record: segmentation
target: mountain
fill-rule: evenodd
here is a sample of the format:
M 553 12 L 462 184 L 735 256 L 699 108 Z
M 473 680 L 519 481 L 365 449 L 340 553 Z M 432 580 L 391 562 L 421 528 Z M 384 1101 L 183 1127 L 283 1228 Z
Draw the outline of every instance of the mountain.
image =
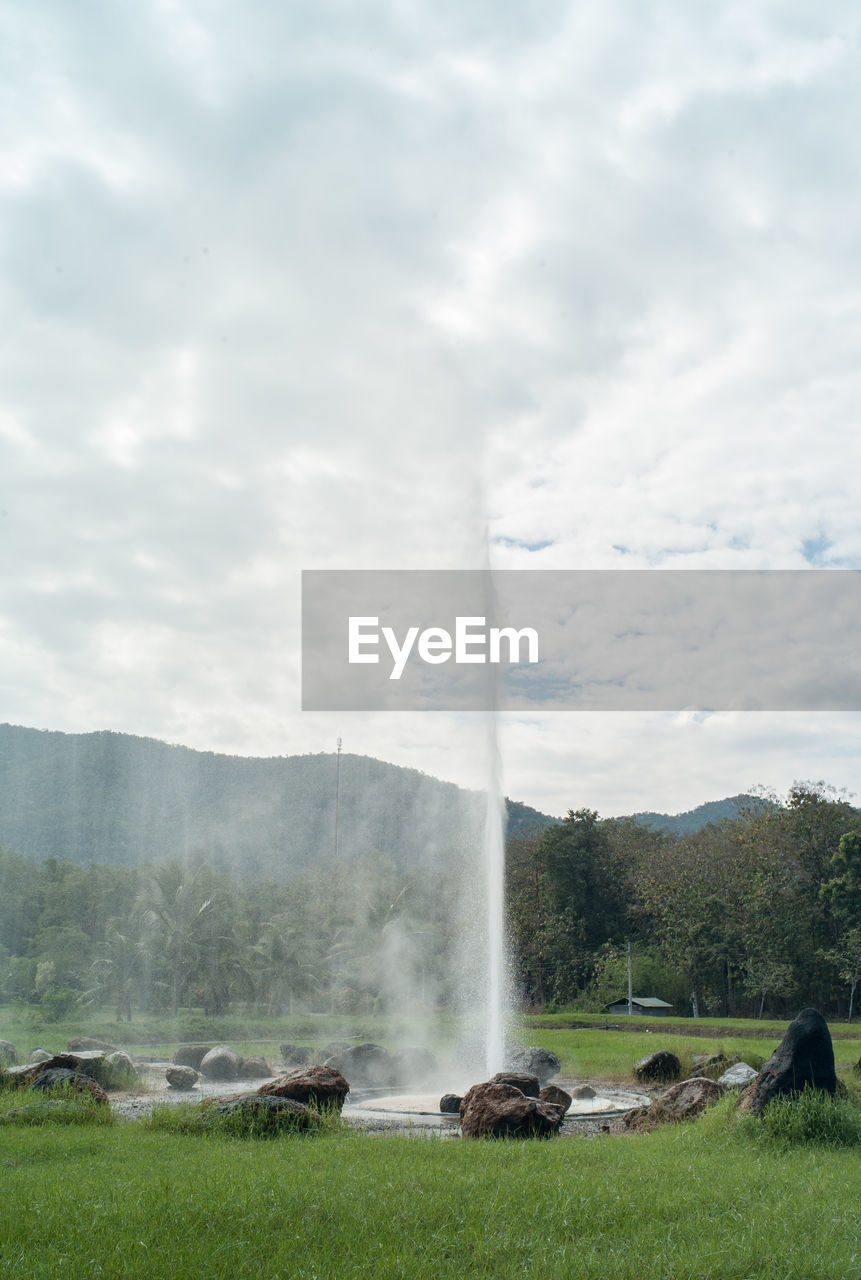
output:
M 481 847 L 485 797 L 410 769 L 351 754 L 324 754 L 267 758 L 228 756 L 109 731 L 73 735 L 0 724 L 0 846 L 33 858 L 133 866 L 185 856 L 201 856 L 214 867 L 247 875 L 283 878 L 335 857 L 337 795 L 337 853 L 347 864 L 377 851 L 391 857 L 398 867 L 439 864 L 449 853 L 471 856 Z M 512 833 L 520 834 L 552 824 L 553 819 L 514 801 L 510 804 Z
M 742 810 L 751 807 L 767 805 L 769 802 L 752 795 L 742 793 L 722 800 L 703 803 L 695 808 L 675 815 L 671 815 L 652 812 L 641 812 L 630 816 L 633 821 L 681 836 L 693 833 L 709 823 L 717 823 L 724 819 L 737 817 Z

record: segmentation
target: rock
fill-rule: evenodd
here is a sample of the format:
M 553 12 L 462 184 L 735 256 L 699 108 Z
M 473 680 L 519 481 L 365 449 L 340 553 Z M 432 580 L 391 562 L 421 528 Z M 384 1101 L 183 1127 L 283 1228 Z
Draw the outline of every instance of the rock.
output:
M 729 1065 L 729 1059 L 721 1052 L 709 1054 L 707 1053 L 693 1054 L 692 1063 L 698 1076 L 704 1076 L 714 1072 L 724 1071 Z
M 187 1066 L 170 1064 L 166 1069 L 165 1076 L 167 1083 L 173 1089 L 184 1091 L 194 1088 L 201 1078 L 200 1073 L 193 1068 Z
M 200 1069 L 201 1063 L 206 1054 L 214 1047 L 210 1045 L 184 1045 L 176 1049 L 171 1060 L 173 1064 L 192 1067 L 196 1070 Z
M 240 1076 L 245 1079 L 254 1079 L 271 1077 L 273 1073 L 269 1066 L 263 1058 L 257 1057 L 249 1057 L 241 1060 Z
M 442 1096 L 439 1103 L 439 1109 L 442 1114 L 459 1114 L 460 1105 L 462 1101 L 462 1096 L 449 1093 Z
M 681 1065 L 677 1056 L 669 1050 L 658 1050 L 647 1055 L 638 1061 L 634 1068 L 634 1074 L 640 1082 L 668 1082 L 678 1080 L 681 1073 Z
M 533 1046 L 525 1048 L 514 1046 L 508 1051 L 506 1066 L 513 1070 L 537 1076 L 541 1087 L 546 1084 L 560 1071 L 560 1062 L 556 1054 L 549 1050 L 538 1046 Z
M 118 1090 L 134 1088 L 140 1081 L 137 1069 L 129 1054 L 122 1050 L 117 1050 L 106 1056 L 104 1063 L 106 1076 L 101 1082 L 105 1088 Z
M 563 1114 L 567 1112 L 571 1105 L 572 1101 L 572 1095 L 559 1087 L 551 1084 L 541 1089 L 539 1095 L 540 1101 L 551 1103 L 563 1109 Z
M 74 1037 L 67 1040 L 67 1051 L 71 1052 L 90 1051 L 98 1051 L 104 1054 L 111 1054 L 119 1051 L 118 1047 L 103 1041 L 88 1037 L 82 1036 L 80 1037 Z
M 743 1062 L 739 1062 L 727 1069 L 718 1079 L 718 1084 L 725 1088 L 742 1088 L 749 1084 L 758 1074 L 751 1066 Z
M 335 1108 L 340 1112 L 350 1088 L 349 1083 L 341 1073 L 328 1065 L 313 1065 L 297 1068 L 291 1072 L 261 1086 L 257 1092 L 264 1096 L 285 1097 L 320 1108 Z
M 350 1041 L 331 1041 L 323 1048 L 322 1053 L 324 1060 L 348 1050 L 352 1047 Z
M 423 1084 L 438 1075 L 439 1067 L 435 1055 L 428 1049 L 421 1047 L 406 1047 L 391 1054 L 391 1060 L 395 1083 L 400 1086 L 414 1086 Z
M 243 1058 L 228 1045 L 221 1044 L 213 1047 L 202 1058 L 198 1069 L 209 1079 L 222 1081 L 238 1079 Z
M 16 1065 L 18 1060 L 15 1045 L 7 1040 L 0 1040 L 0 1068 L 10 1066 Z
M 212 1109 L 211 1114 L 232 1117 L 237 1121 L 237 1125 L 250 1134 L 270 1134 L 318 1126 L 322 1124 L 322 1118 L 318 1113 L 293 1098 L 255 1093 L 222 1102 Z
M 492 1077 L 490 1083 L 511 1085 L 518 1089 L 527 1097 L 538 1098 L 540 1090 L 539 1081 L 537 1075 L 510 1071 L 498 1072 Z
M 597 1097 L 596 1090 L 586 1083 L 572 1088 L 572 1098 L 582 1100 Z
M 388 1052 L 381 1046 L 371 1043 L 363 1043 L 351 1047 L 326 1059 L 325 1065 L 330 1067 L 344 1075 L 350 1082 L 352 1087 L 389 1087 L 395 1084 L 396 1078 L 393 1062 Z
M 486 1082 L 472 1086 L 462 1100 L 459 1110 L 463 1137 L 548 1137 L 558 1132 L 564 1116 L 560 1108 L 550 1103 L 527 1097 L 514 1086 L 501 1083 Z
M 88 1076 L 99 1084 L 104 1090 L 114 1090 L 132 1087 L 139 1082 L 138 1073 L 128 1054 L 120 1049 L 109 1055 L 99 1050 L 82 1050 L 74 1052 L 68 1051 L 50 1056 L 34 1065 L 38 1074 L 45 1070 L 71 1070 Z
M 55 1068 L 47 1067 L 39 1073 L 32 1083 L 33 1090 L 39 1092 L 53 1092 L 61 1090 L 77 1093 L 86 1093 L 96 1101 L 102 1103 L 108 1103 L 107 1094 L 91 1076 L 66 1068 Z
M 30 1064 L 38 1064 L 50 1061 L 54 1055 L 40 1047 L 31 1051 L 29 1058 Z
M 303 1065 L 312 1061 L 313 1051 L 311 1047 L 286 1043 L 280 1046 L 280 1052 L 283 1063 L 287 1066 Z M 327 1057 L 338 1050 L 332 1049 L 323 1053 Z
M 832 1042 L 826 1021 L 819 1011 L 808 1008 L 801 1011 L 789 1026 L 780 1044 L 751 1083 L 742 1091 L 736 1105 L 738 1110 L 755 1115 L 760 1114 L 769 1101 L 776 1096 L 800 1091 L 805 1088 L 814 1088 L 834 1095 L 837 1085 Z
M 634 1109 L 624 1115 L 624 1125 L 630 1129 L 645 1130 L 662 1123 L 678 1122 L 696 1117 L 706 1108 L 721 1097 L 722 1089 L 716 1082 L 706 1077 L 694 1077 L 672 1086 L 649 1106 Z

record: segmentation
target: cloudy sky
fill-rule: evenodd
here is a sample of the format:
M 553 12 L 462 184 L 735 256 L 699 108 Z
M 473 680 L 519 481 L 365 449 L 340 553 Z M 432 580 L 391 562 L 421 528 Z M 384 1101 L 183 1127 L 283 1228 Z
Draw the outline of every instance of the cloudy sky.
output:
M 0 721 L 71 731 L 110 728 L 218 751 L 278 755 L 346 748 L 478 787 L 486 776 L 485 725 L 437 713 L 323 714 L 300 711 L 300 572 L 312 568 L 861 569 L 860 479 L 861 191 L 861 13 L 847 0 L 749 0 L 712 6 L 626 0 L 348 3 L 344 0 L 139 0 L 129 7 L 104 0 L 13 0 L 0 14 L 0 325 Z M 650 808 L 675 811 L 761 783 L 784 791 L 795 778 L 821 778 L 861 793 L 858 713 L 688 713 L 505 715 L 499 728 L 507 793 L 554 813 L 585 804 L 607 814 Z

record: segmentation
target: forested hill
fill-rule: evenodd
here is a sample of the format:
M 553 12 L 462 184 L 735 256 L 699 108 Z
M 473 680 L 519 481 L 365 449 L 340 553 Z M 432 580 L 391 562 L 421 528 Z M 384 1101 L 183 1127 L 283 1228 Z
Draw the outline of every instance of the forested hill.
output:
M 129 866 L 197 855 L 216 868 L 281 878 L 334 857 L 337 765 L 335 754 L 266 758 L 227 756 L 109 731 L 74 735 L 0 724 L 0 847 L 32 857 Z M 485 807 L 483 797 L 417 771 L 346 753 L 341 756 L 338 855 L 347 864 L 374 852 L 387 855 L 400 867 L 432 865 L 450 853 L 469 854 L 480 845 Z M 553 821 L 523 804 L 510 804 L 511 833 L 524 835 Z
M 691 810 L 674 815 L 663 814 L 654 812 L 643 812 L 632 815 L 632 821 L 680 836 L 687 835 L 699 830 L 709 823 L 717 823 L 724 819 L 734 819 L 746 808 L 763 806 L 770 802 L 748 794 L 740 794 L 718 801 L 706 802 Z

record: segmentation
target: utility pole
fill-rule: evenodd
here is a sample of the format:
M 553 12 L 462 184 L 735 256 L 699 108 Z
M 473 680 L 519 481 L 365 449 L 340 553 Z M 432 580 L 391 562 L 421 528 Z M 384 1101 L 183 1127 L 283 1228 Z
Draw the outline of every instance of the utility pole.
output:
M 628 1016 L 632 1015 L 633 1011 L 632 994 L 632 952 L 630 939 L 628 939 L 626 944 L 627 948 L 627 968 L 628 990 L 627 1002 L 628 1006 Z
M 339 735 L 337 740 L 336 775 L 336 792 L 335 815 L 334 838 L 334 851 L 336 864 L 339 857 L 339 821 L 340 799 L 340 778 L 342 743 L 342 739 Z

